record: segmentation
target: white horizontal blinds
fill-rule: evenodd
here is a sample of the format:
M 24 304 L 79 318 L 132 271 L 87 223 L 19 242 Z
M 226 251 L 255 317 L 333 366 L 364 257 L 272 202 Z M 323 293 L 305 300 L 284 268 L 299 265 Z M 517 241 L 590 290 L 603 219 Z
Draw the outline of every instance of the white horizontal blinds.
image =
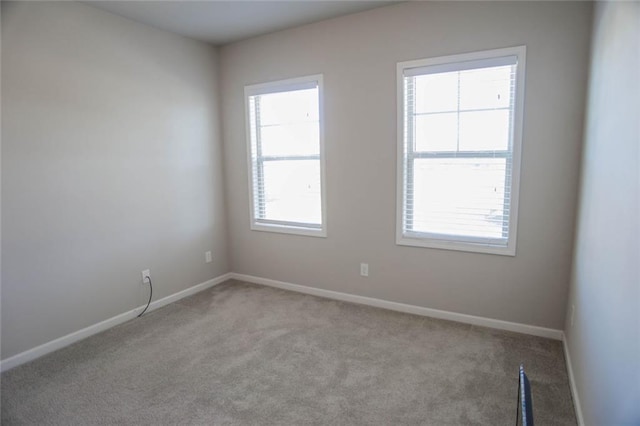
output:
M 404 76 L 408 77 L 413 76 L 417 76 L 431 74 L 439 74 L 444 73 L 487 68 L 503 66 L 517 65 L 517 56 L 513 55 L 508 55 L 502 57 L 488 58 L 455 62 L 449 62 L 435 65 L 431 65 L 420 67 L 409 68 L 404 71 Z
M 513 155 L 513 131 L 517 58 L 513 56 L 444 64 L 404 70 L 405 113 L 403 235 L 502 246 L 508 245 Z
M 251 128 L 253 180 L 254 217 L 257 222 L 316 228 L 321 228 L 322 221 L 321 192 L 319 106 L 317 82 L 285 87 L 285 91 L 270 90 L 249 97 Z

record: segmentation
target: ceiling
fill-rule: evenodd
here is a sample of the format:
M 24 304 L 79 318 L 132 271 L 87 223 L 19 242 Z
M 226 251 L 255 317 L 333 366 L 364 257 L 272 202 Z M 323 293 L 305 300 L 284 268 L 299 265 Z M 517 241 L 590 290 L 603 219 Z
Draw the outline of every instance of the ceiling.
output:
M 147 0 L 143 1 L 85 1 L 85 3 L 130 19 L 162 29 L 217 45 L 228 43 L 267 33 L 339 16 L 388 5 L 398 1 L 319 1 L 309 0 L 287 1 L 244 1 L 240 0 L 230 1 L 164 1 Z

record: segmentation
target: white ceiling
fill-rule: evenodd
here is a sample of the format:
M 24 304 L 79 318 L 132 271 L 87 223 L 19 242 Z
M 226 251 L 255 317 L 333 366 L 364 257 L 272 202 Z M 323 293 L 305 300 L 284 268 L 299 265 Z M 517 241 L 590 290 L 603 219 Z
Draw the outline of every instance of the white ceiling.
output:
M 164 1 L 146 0 L 144 1 L 84 1 L 86 3 L 107 11 L 162 29 L 200 40 L 219 45 L 267 33 L 339 16 L 366 10 L 391 4 L 396 1 L 319 1 L 309 0 L 287 1 L 184 1 Z

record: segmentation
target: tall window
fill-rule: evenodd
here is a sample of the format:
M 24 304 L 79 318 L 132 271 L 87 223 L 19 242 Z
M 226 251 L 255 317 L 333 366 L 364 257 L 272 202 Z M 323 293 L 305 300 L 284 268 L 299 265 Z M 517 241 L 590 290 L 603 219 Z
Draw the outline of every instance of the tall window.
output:
M 249 160 L 251 189 L 251 228 L 257 230 L 291 233 L 315 236 L 326 236 L 326 226 L 324 200 L 324 171 L 322 115 L 322 75 L 306 77 L 245 87 L 247 111 Z
M 515 255 L 517 210 L 524 80 L 525 46 L 407 62 L 398 64 L 398 128 L 398 244 L 510 255 Z

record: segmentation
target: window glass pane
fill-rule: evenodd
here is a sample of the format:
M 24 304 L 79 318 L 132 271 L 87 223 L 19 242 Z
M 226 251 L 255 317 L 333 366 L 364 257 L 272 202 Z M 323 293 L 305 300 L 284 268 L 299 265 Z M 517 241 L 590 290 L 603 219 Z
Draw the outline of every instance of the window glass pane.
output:
M 318 88 L 301 90 L 260 95 L 260 121 L 262 126 L 277 124 L 287 124 L 303 122 L 315 122 L 319 121 L 319 113 Z
M 517 205 L 512 204 L 512 181 L 520 172 L 514 167 L 520 158 L 514 158 L 514 148 L 520 145 L 520 134 L 513 131 L 520 128 L 516 84 L 521 77 L 518 63 L 524 62 L 524 47 L 506 49 L 400 63 L 399 76 L 403 78 L 404 104 L 399 106 L 402 116 L 399 152 L 404 154 L 398 175 L 403 191 L 400 198 L 402 215 L 398 218 L 399 224 L 398 244 L 514 255 L 515 248 L 515 235 L 510 235 L 510 219 L 516 213 Z
M 460 112 L 459 142 L 460 140 L 459 150 L 464 151 L 499 150 L 507 150 L 509 147 L 509 133 L 510 129 L 509 120 L 510 113 L 509 110 L 491 110 L 485 111 Z
M 458 126 L 457 119 L 458 113 L 453 113 L 447 113 L 420 115 L 415 116 L 415 151 L 457 151 Z
M 478 109 L 509 108 L 511 99 L 511 82 L 512 66 L 497 67 L 460 71 L 460 110 Z
M 413 231 L 458 236 L 467 236 L 489 238 L 503 238 L 503 217 L 508 216 L 508 212 L 504 211 L 506 160 L 493 158 L 485 159 L 450 158 L 448 159 L 415 159 L 414 164 L 414 176 L 412 188 L 413 200 L 413 215 L 408 218 L 413 221 Z
M 321 224 L 321 197 L 320 160 L 297 160 L 295 161 L 264 161 L 264 219 L 315 224 Z
M 458 72 L 450 72 L 446 73 L 421 75 L 415 77 L 415 113 L 453 111 L 457 110 L 458 100 Z
M 261 139 L 262 155 L 269 156 L 313 155 L 319 155 L 319 122 L 306 122 L 291 124 L 280 124 L 261 126 Z

